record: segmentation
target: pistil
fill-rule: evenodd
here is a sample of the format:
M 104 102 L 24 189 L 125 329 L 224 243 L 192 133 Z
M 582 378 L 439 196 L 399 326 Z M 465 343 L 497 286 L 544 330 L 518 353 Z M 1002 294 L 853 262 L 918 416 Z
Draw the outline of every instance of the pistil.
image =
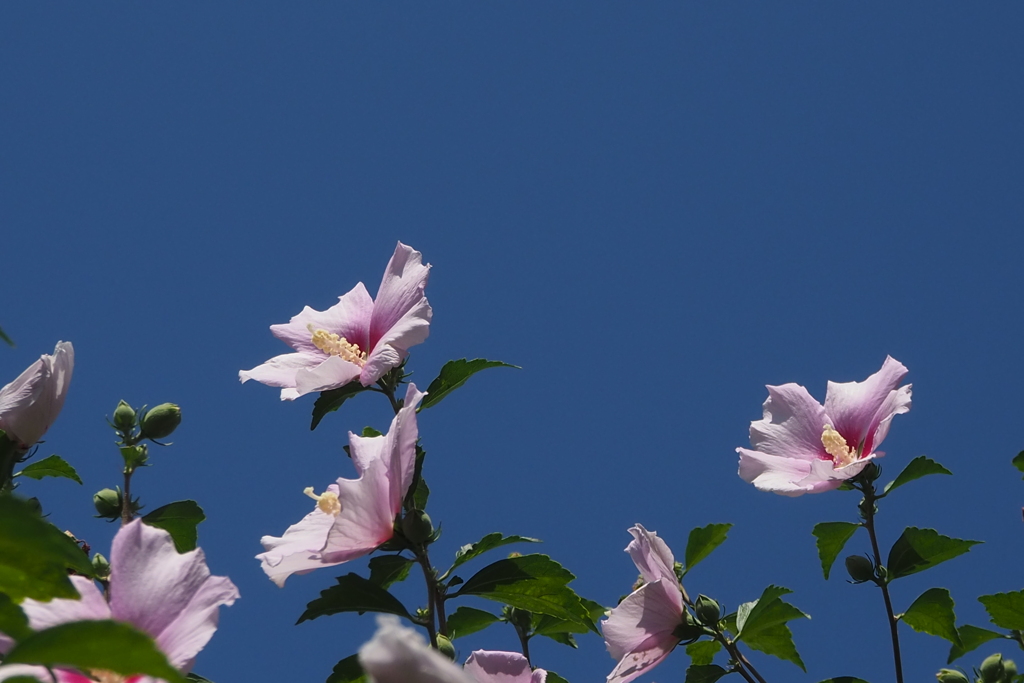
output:
M 839 468 L 850 464 L 858 459 L 857 449 L 849 447 L 845 439 L 830 425 L 823 425 L 823 432 L 821 440 L 826 452 L 833 458 L 834 468 Z
M 367 358 L 367 352 L 360 350 L 358 345 L 350 342 L 345 338 L 321 328 L 316 330 L 310 323 L 307 327 L 311 334 L 311 340 L 314 346 L 328 355 L 337 356 L 360 367 L 365 365 Z

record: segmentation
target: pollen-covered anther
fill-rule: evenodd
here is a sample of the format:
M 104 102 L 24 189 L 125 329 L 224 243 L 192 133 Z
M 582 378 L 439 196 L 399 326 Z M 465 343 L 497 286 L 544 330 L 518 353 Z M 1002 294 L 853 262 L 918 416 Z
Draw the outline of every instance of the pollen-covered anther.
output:
M 91 677 L 101 683 L 124 683 L 127 679 L 123 676 L 112 671 L 92 669 L 90 672 Z
M 824 425 L 821 440 L 826 452 L 833 457 L 834 467 L 839 468 L 850 464 L 856 460 L 858 455 L 857 450 L 849 447 L 845 439 L 831 425 Z
M 306 327 L 311 333 L 311 340 L 314 346 L 328 355 L 337 356 L 360 367 L 365 365 L 367 358 L 367 352 L 360 350 L 358 345 L 350 342 L 345 338 L 321 328 L 315 330 L 311 324 Z
M 327 491 L 318 495 L 314 493 L 313 487 L 308 487 L 304 489 L 303 493 L 317 502 L 317 507 L 323 512 L 330 515 L 337 516 L 342 511 L 342 506 L 337 494 L 331 491 Z

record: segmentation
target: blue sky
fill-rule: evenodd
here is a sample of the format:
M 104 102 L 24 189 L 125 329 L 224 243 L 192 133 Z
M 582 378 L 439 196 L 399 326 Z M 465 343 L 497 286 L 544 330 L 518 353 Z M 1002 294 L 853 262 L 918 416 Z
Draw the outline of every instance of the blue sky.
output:
M 933 585 L 951 588 L 960 620 L 985 625 L 978 594 L 1020 589 L 1023 484 L 1008 462 L 1024 445 L 1021 412 L 1022 93 L 1024 9 L 1012 3 L 609 3 L 318 3 L 64 4 L 41 2 L 0 6 L 0 216 L 6 272 L 0 323 L 19 346 L 0 350 L 0 381 L 7 381 L 61 339 L 73 341 L 78 357 L 69 399 L 40 454 L 61 453 L 86 482 L 29 482 L 55 522 L 105 549 L 115 529 L 92 518 L 91 493 L 118 482 L 118 455 L 105 420 L 119 401 L 182 404 L 185 423 L 132 486 L 151 508 L 188 497 L 208 512 L 199 534 L 214 573 L 230 575 L 242 593 L 195 668 L 213 681 L 319 681 L 372 634 L 372 618 L 343 615 L 293 626 L 306 603 L 349 567 L 295 578 L 278 590 L 252 560 L 263 534 L 278 534 L 310 509 L 301 489 L 354 474 L 341 450 L 347 431 L 388 424 L 387 402 L 371 395 L 308 430 L 312 398 L 282 404 L 273 388 L 237 383 L 237 373 L 287 349 L 267 329 L 309 305 L 323 310 L 360 280 L 374 291 L 397 239 L 416 247 L 433 266 L 427 293 L 435 313 L 430 339 L 413 351 L 410 367 L 424 386 L 450 358 L 488 357 L 523 367 L 484 373 L 421 418 L 433 519 L 444 527 L 435 562 L 491 530 L 537 536 L 546 552 L 576 573 L 579 593 L 609 605 L 632 586 L 636 572 L 623 550 L 635 521 L 659 532 L 681 556 L 689 529 L 713 522 L 736 523 L 728 542 L 692 574 L 687 587 L 736 607 L 772 582 L 795 589 L 791 601 L 814 617 L 792 627 L 809 672 L 755 653 L 754 661 L 770 681 L 817 681 L 837 674 L 891 680 L 888 634 L 878 590 L 821 578 L 810 529 L 818 521 L 855 520 L 856 494 L 837 492 L 792 500 L 758 492 L 736 477 L 736 454 L 771 385 L 797 381 L 823 400 L 826 380 L 863 380 L 890 354 L 909 367 L 914 409 L 896 419 L 884 447 L 887 477 L 924 452 L 956 473 L 917 482 L 884 501 L 878 524 L 886 548 L 908 524 L 987 542 L 964 557 L 893 585 L 897 609 Z M 533 660 L 577 683 L 602 679 L 614 664 L 595 635 L 574 650 L 539 644 Z M 945 663 L 944 641 L 903 630 L 907 680 L 923 680 Z M 459 648 L 514 649 L 512 629 L 493 628 Z M 645 680 L 681 680 L 688 659 L 680 652 Z M 403 597 L 419 605 L 419 585 L 411 580 Z

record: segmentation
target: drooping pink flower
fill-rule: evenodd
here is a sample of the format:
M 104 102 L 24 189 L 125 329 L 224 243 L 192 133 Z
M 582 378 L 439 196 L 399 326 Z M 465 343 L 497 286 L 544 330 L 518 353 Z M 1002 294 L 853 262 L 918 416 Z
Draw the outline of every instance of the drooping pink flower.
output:
M 638 524 L 628 530 L 635 537 L 626 548 L 643 578 L 644 584 L 608 613 L 608 618 L 600 623 L 608 651 L 618 663 L 606 679 L 606 683 L 628 683 L 661 662 L 682 641 L 676 631 L 683 623 L 684 603 L 682 589 L 674 571 L 675 559 L 665 541 Z
M 846 480 L 860 473 L 869 461 L 885 454 L 875 450 L 887 435 L 893 416 L 909 411 L 911 404 L 911 385 L 899 386 L 908 369 L 888 356 L 880 370 L 862 382 L 828 383 L 824 407 L 817 402 L 804 387 L 793 383 L 767 387 L 769 396 L 763 406 L 763 418 L 750 424 L 751 449 L 739 448 L 739 476 L 759 489 L 790 496 L 821 492 L 837 488 Z
M 385 272 L 375 300 L 371 299 L 364 285 L 359 283 L 333 306 L 322 312 L 306 307 L 286 324 L 271 325 L 271 332 L 297 352 L 277 356 L 250 370 L 238 373 L 242 383 L 252 379 L 268 385 L 282 388 L 281 399 L 291 400 L 308 393 L 337 388 L 357 380 L 365 387 L 372 384 L 407 357 L 409 348 L 424 341 L 428 335 L 432 311 L 424 294 L 430 266 L 421 264 L 421 253 L 399 242 Z
M 21 447 L 26 449 L 39 441 L 58 416 L 63 406 L 72 375 L 74 362 L 74 350 L 71 342 L 57 342 L 53 355 L 43 355 L 12 382 L 0 389 L 0 429 L 4 430 L 10 439 L 19 443 Z
M 32 629 L 40 630 L 71 621 L 112 619 L 129 623 L 152 637 L 171 665 L 186 674 L 191 670 L 195 657 L 210 639 L 217 628 L 218 608 L 222 605 L 231 605 L 239 596 L 237 589 L 228 577 L 211 576 L 201 548 L 179 555 L 168 532 L 144 524 L 138 519 L 120 528 L 115 537 L 112 547 L 109 603 L 93 581 L 81 576 L 70 577 L 81 596 L 80 600 L 59 599 L 43 602 L 27 599 L 21 604 Z M 82 683 L 96 679 L 103 681 L 133 683 L 154 680 L 144 676 L 135 676 L 125 679 L 109 672 L 91 672 L 93 679 L 72 671 L 57 671 L 60 683 Z
M 547 679 L 547 672 L 540 668 L 532 670 L 529 662 L 524 655 L 514 652 L 477 650 L 473 652 L 464 665 L 464 670 L 478 683 L 545 683 Z
M 398 618 L 393 616 L 378 616 L 378 629 L 373 638 L 361 647 L 358 656 L 361 666 L 374 683 L 477 683 L 471 677 L 446 657 L 429 646 L 421 634 L 400 624 Z
M 340 478 L 323 493 L 316 496 L 310 486 L 305 493 L 318 501 L 314 510 L 296 524 L 289 527 L 282 537 L 265 536 L 261 539 L 265 552 L 257 556 L 266 574 L 280 587 L 291 574 L 309 572 L 316 568 L 332 566 L 366 555 L 393 536 L 395 519 L 412 482 L 415 465 L 415 446 L 418 436 L 416 409 L 425 394 L 410 382 L 402 407 L 395 416 L 386 435 L 366 438 L 349 433 L 351 459 L 360 477 L 353 480 Z

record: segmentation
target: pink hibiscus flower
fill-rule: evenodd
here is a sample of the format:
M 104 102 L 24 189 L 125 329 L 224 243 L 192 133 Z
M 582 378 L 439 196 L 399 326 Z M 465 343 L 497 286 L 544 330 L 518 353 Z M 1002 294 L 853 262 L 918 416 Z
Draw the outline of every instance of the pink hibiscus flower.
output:
M 253 379 L 270 386 L 281 387 L 281 399 L 291 400 L 308 393 L 337 388 L 356 380 L 364 386 L 371 385 L 406 358 L 410 347 L 423 342 L 428 336 L 432 311 L 424 294 L 430 266 L 421 264 L 421 253 L 399 242 L 384 274 L 376 299 L 371 299 L 364 285 L 359 283 L 333 306 L 322 312 L 306 307 L 286 324 L 277 324 L 270 327 L 273 334 L 293 348 L 297 352 L 277 356 L 250 370 L 238 373 L 241 383 Z
M 681 586 L 674 571 L 675 559 L 665 541 L 638 524 L 628 530 L 634 537 L 626 549 L 643 577 L 644 584 L 608 613 L 608 618 L 600 623 L 608 651 L 618 663 L 606 679 L 606 683 L 628 683 L 658 664 L 682 641 L 676 631 L 684 622 L 684 600 Z
M 415 446 L 418 436 L 416 409 L 425 394 L 410 383 L 401 410 L 396 414 L 386 435 L 366 438 L 349 433 L 351 458 L 360 477 L 354 480 L 340 478 L 323 493 L 316 496 L 310 486 L 305 492 L 317 501 L 315 509 L 296 524 L 288 528 L 282 537 L 265 536 L 261 539 L 265 552 L 257 556 L 266 574 L 280 587 L 291 574 L 302 574 L 321 567 L 333 566 L 366 555 L 393 536 L 395 518 L 412 483 L 415 464 Z
M 12 382 L 0 389 L 0 428 L 6 432 L 9 438 L 26 450 L 39 441 L 58 416 L 63 406 L 72 375 L 74 362 L 74 350 L 71 342 L 57 342 L 53 355 L 43 355 Z
M 778 386 L 768 386 L 769 397 L 763 405 L 763 418 L 750 424 L 751 449 L 739 448 L 739 476 L 759 489 L 790 496 L 821 492 L 837 488 L 846 480 L 860 473 L 869 461 L 885 454 L 875 450 L 887 435 L 893 416 L 909 411 L 911 404 L 911 385 L 898 386 L 908 371 L 903 365 L 888 356 L 881 369 L 862 382 L 828 383 L 824 407 L 818 403 L 803 386 L 791 383 Z
M 543 669 L 532 669 L 528 660 L 521 654 L 513 652 L 477 650 L 473 652 L 464 665 L 464 670 L 478 683 L 545 683 L 547 679 L 547 672 Z
M 137 519 L 118 530 L 112 544 L 109 603 L 93 581 L 81 576 L 70 577 L 81 596 L 81 600 L 59 599 L 43 602 L 27 599 L 21 604 L 32 629 L 40 630 L 71 621 L 112 619 L 129 623 L 152 637 L 171 665 L 186 674 L 191 670 L 196 656 L 216 631 L 219 606 L 232 604 L 239 596 L 237 589 L 227 577 L 211 576 L 201 548 L 179 555 L 168 532 L 144 524 Z M 123 677 L 106 671 L 90 671 L 91 678 L 73 671 L 56 670 L 59 683 L 92 683 L 97 680 L 107 683 L 141 683 L 155 680 L 146 676 Z

